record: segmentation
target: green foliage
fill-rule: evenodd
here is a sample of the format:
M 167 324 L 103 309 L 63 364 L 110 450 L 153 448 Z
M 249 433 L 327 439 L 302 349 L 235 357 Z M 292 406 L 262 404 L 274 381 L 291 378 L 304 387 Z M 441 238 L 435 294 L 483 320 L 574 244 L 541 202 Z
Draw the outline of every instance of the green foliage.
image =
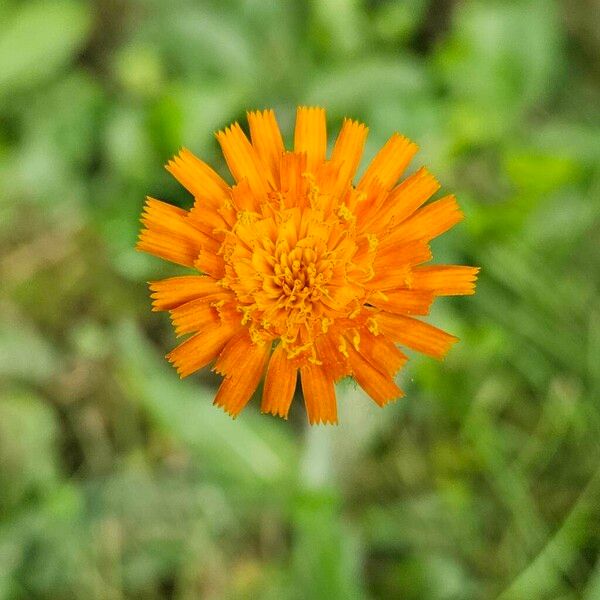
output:
M 131 0 L 0 2 L 0 600 L 215 598 L 314 599 L 393 598 L 438 600 L 600 598 L 600 309 L 600 146 L 598 40 L 589 3 L 546 0 L 393 1 Z M 341 426 L 308 430 L 301 401 L 294 404 L 288 423 L 260 415 L 255 400 L 235 422 L 211 405 L 218 378 L 207 372 L 181 382 L 162 356 L 175 342 L 166 316 L 150 312 L 145 281 L 179 273 L 180 269 L 134 251 L 141 205 L 146 194 L 189 207 L 190 199 L 161 167 L 184 144 L 226 173 L 213 133 L 253 108 L 274 107 L 289 141 L 296 104 L 319 103 L 326 107 L 333 134 L 345 115 L 365 120 L 370 127 L 367 160 L 395 129 L 412 137 L 422 148 L 416 162 L 430 167 L 465 210 L 466 221 L 434 244 L 435 260 L 483 266 L 477 296 L 440 300 L 429 320 L 462 338 L 442 364 L 416 355 L 399 377 L 407 398 L 380 411 L 350 380 L 338 384 Z
M 63 68 L 84 43 L 90 27 L 90 13 L 84 5 L 73 2 L 61 1 L 36 2 L 4 9 L 2 24 L 0 28 L 0 87 L 5 95 L 21 88 L 29 88 L 49 80 Z

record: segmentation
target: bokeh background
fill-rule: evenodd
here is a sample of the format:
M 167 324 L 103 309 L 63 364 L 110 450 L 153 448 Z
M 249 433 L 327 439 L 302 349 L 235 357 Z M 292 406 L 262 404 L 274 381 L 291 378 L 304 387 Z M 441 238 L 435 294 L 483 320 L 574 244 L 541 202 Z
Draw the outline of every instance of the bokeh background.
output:
M 0 0 L 0 599 L 195 599 L 599 599 L 600 593 L 600 8 L 598 0 L 330 0 L 322 1 Z M 255 400 L 235 422 L 210 405 L 218 379 L 208 372 L 181 382 L 162 356 L 176 343 L 166 315 L 150 313 L 146 281 L 180 273 L 178 268 L 134 251 L 140 210 L 146 193 L 188 207 L 192 201 L 162 167 L 183 144 L 225 172 L 213 132 L 255 108 L 274 107 L 289 140 L 297 103 L 326 106 L 332 136 L 345 115 L 364 120 L 370 127 L 367 158 L 397 129 L 421 145 L 416 165 L 426 164 L 459 199 L 467 220 L 434 244 L 435 259 L 483 266 L 477 296 L 439 300 L 429 321 L 462 337 L 443 363 L 416 355 L 399 376 L 408 396 L 381 411 L 349 381 L 338 386 L 341 426 L 308 428 L 302 403 L 296 401 L 288 422 L 261 415 Z

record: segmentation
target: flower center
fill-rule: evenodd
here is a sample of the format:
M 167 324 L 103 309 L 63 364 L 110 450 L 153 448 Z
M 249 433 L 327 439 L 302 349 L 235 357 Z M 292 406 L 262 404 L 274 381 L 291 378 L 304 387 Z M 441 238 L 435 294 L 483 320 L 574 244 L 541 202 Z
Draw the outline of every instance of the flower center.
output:
M 331 277 L 331 273 L 326 270 L 315 249 L 311 247 L 296 246 L 289 252 L 283 249 L 276 253 L 272 279 L 273 286 L 279 291 L 274 295 L 274 299 L 290 310 L 297 310 L 303 312 L 310 312 L 315 302 L 319 301 L 324 292 L 324 287 Z
M 237 307 L 244 315 L 243 322 L 248 325 L 253 340 L 257 343 L 280 338 L 290 357 L 315 354 L 314 341 L 326 331 L 336 319 L 348 317 L 360 303 L 348 286 L 348 274 L 356 247 L 341 231 L 337 217 L 325 221 L 322 212 L 307 207 L 302 210 L 296 208 L 275 210 L 271 216 L 257 217 L 239 216 L 233 234 L 223 246 L 222 254 L 226 262 L 226 275 L 221 284 L 237 293 Z
M 309 344 L 327 321 L 325 313 L 326 307 L 323 303 L 329 296 L 328 285 L 331 281 L 333 273 L 333 261 L 328 252 L 324 243 L 307 237 L 299 241 L 291 248 L 287 240 L 278 240 L 271 255 L 264 260 L 264 250 L 261 246 L 254 250 L 252 263 L 264 267 L 255 274 L 259 283 L 252 295 L 253 303 L 247 307 L 253 322 L 251 326 L 257 336 L 271 335 L 280 337 L 289 348 L 297 351 Z

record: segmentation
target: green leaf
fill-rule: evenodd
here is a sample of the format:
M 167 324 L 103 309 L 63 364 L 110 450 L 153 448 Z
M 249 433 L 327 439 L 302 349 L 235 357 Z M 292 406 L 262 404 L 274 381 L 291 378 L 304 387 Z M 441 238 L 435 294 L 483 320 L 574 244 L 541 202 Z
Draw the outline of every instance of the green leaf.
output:
M 0 29 L 0 89 L 6 94 L 20 88 L 28 87 L 50 78 L 68 62 L 73 58 L 84 42 L 91 23 L 89 11 L 86 5 L 62 0 L 58 1 L 26 3 L 11 13 L 2 15 Z
M 13 394 L 4 398 L 0 404 L 0 487 L 3 491 L 0 497 L 0 507 L 5 510 L 16 506 L 25 495 L 47 490 L 56 479 L 58 471 L 57 450 L 56 444 L 58 429 L 54 414 L 50 407 L 36 396 L 24 394 Z
M 58 359 L 54 348 L 32 327 L 25 323 L 18 322 L 14 324 L 0 323 L 0 376 L 19 378 L 34 382 L 45 381 L 54 373 L 58 366 Z
M 543 0 L 525 0 L 520 2 L 477 1 L 459 4 L 455 18 L 456 24 L 447 42 L 443 44 L 432 63 L 457 104 L 452 110 L 457 111 L 457 134 L 461 136 L 465 126 L 474 128 L 475 141 L 486 140 L 509 129 L 524 110 L 551 98 L 563 74 L 561 64 L 559 19 L 554 2 Z
M 280 422 L 262 415 L 252 414 L 256 407 L 249 406 L 241 416 L 234 421 L 222 411 L 214 407 L 211 402 L 214 392 L 206 386 L 195 386 L 191 380 L 181 381 L 165 362 L 157 356 L 132 323 L 123 323 L 118 332 L 120 351 L 119 361 L 124 378 L 142 407 L 156 426 L 196 452 L 207 461 L 205 466 L 223 476 L 234 476 L 238 482 L 275 482 L 289 478 L 289 465 L 294 463 L 295 453 L 284 422 Z
M 360 578 L 361 560 L 361 550 L 358 538 L 349 526 L 340 516 L 339 500 L 334 492 L 324 488 L 319 490 L 306 490 L 298 499 L 294 517 L 296 533 L 293 557 L 295 580 L 295 587 L 304 591 L 304 597 L 317 600 L 334 598 L 357 599 L 364 597 Z

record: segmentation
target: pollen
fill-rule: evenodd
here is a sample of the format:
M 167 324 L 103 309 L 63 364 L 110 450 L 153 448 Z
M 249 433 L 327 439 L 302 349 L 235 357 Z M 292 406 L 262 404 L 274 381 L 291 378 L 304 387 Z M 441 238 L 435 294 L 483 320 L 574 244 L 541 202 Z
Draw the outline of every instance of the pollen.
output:
M 143 226 L 137 248 L 196 272 L 151 283 L 154 310 L 169 311 L 177 335 L 190 336 L 166 356 L 183 378 L 209 365 L 224 378 L 214 403 L 234 417 L 240 413 L 264 378 L 261 410 L 287 419 L 299 378 L 309 423 L 337 423 L 335 382 L 350 375 L 380 407 L 404 395 L 394 377 L 407 360 L 400 345 L 441 359 L 457 339 L 416 317 L 426 315 L 436 296 L 473 294 L 478 268 L 456 265 L 431 265 L 430 241 L 455 225 L 463 216 L 453 196 L 431 201 L 440 184 L 424 167 L 402 180 L 402 175 L 417 151 L 416 144 L 395 133 L 374 158 L 360 179 L 355 180 L 368 131 L 364 125 L 346 118 L 328 157 L 325 112 L 322 108 L 298 108 L 293 149 L 286 151 L 273 110 L 248 112 L 249 139 L 237 123 L 216 134 L 234 181 L 230 184 L 188 150 L 183 150 L 167 164 L 167 169 L 194 197 L 193 207 L 187 211 L 148 197 L 142 216 Z

